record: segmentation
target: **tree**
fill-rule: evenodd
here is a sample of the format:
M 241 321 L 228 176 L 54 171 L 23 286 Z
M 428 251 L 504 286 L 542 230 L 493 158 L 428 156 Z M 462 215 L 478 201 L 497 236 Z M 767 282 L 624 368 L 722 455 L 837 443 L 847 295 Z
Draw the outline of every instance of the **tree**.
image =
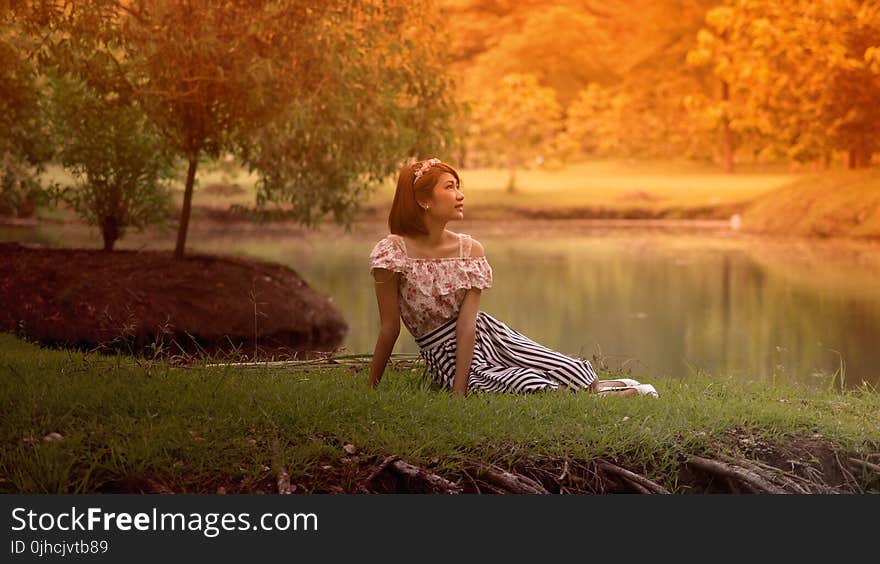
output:
M 101 231 L 105 250 L 109 252 L 129 227 L 142 228 L 165 220 L 170 203 L 170 191 L 165 182 L 173 176 L 174 170 L 171 157 L 159 136 L 137 105 L 114 94 L 102 97 L 83 83 L 59 78 L 53 81 L 52 106 L 52 120 L 60 162 L 75 176 L 76 184 L 64 188 L 63 197 L 87 223 L 98 226 Z
M 590 89 L 614 101 L 613 110 L 590 115 L 602 122 L 603 133 L 593 131 L 594 142 L 601 142 L 603 155 L 706 157 L 711 148 L 709 136 L 689 112 L 684 102 L 685 95 L 705 91 L 704 72 L 696 72 L 685 65 L 685 55 L 695 41 L 696 31 L 704 24 L 705 11 L 719 0 L 617 0 L 610 2 L 599 0 L 560 0 L 550 3 L 538 0 L 503 2 L 492 0 L 444 0 L 442 4 L 458 29 L 453 37 L 452 70 L 463 78 L 459 91 L 464 100 L 477 99 L 485 89 L 493 87 L 502 75 L 515 72 L 534 74 L 541 84 L 554 89 L 560 101 L 570 112 L 583 92 Z M 566 132 L 556 140 L 560 151 L 577 144 Z M 566 128 L 579 135 L 585 131 L 568 115 Z
M 707 13 L 706 28 L 698 33 L 698 44 L 688 57 L 692 64 L 708 64 L 728 95 L 715 104 L 702 104 L 708 111 L 717 115 L 740 137 L 763 143 L 764 152 L 803 161 L 826 159 L 831 150 L 842 149 L 850 153 L 850 167 L 867 166 L 872 153 L 880 149 L 875 132 L 880 128 L 880 111 L 876 102 L 880 95 L 880 74 L 872 65 L 872 48 L 876 48 L 880 34 L 880 6 L 871 2 L 828 0 L 789 0 L 771 3 L 749 0 L 729 1 Z
M 452 147 L 452 120 L 459 112 L 452 98 L 453 86 L 443 67 L 445 38 L 441 19 L 431 8 L 432 2 L 385 2 L 382 10 L 353 18 L 343 13 L 327 15 L 310 35 L 313 40 L 298 46 L 300 57 L 312 62 L 311 72 L 290 87 L 290 96 L 295 102 L 286 107 L 278 119 L 241 140 L 241 160 L 252 170 L 262 174 L 257 184 L 259 203 L 284 201 L 292 203 L 295 217 L 308 226 L 318 223 L 325 214 L 331 214 L 337 222 L 349 227 L 363 195 L 400 168 L 401 159 L 406 156 L 429 157 Z
M 198 164 L 202 157 L 216 158 L 226 150 L 241 155 L 244 162 L 260 175 L 262 200 L 291 197 L 298 218 L 310 224 L 332 210 L 337 221 L 346 222 L 358 204 L 357 194 L 396 166 L 401 158 L 414 151 L 437 151 L 448 136 L 442 125 L 449 110 L 446 80 L 434 65 L 435 56 L 419 61 L 415 56 L 426 51 L 427 35 L 417 13 L 432 19 L 424 1 L 275 0 L 233 0 L 221 3 L 210 0 L 83 0 L 69 10 L 55 9 L 47 17 L 56 31 L 46 59 L 81 78 L 102 95 L 113 92 L 137 102 L 171 148 L 189 164 L 174 256 L 183 256 Z M 342 133 L 373 144 L 369 146 L 345 142 Z
M 0 212 L 24 216 L 31 215 L 36 204 L 45 200 L 46 192 L 40 182 L 39 175 L 44 169 L 44 164 L 52 157 L 52 147 L 48 140 L 48 132 L 41 103 L 43 83 L 29 57 L 30 51 L 33 47 L 28 40 L 13 24 L 11 13 L 4 10 L 0 15 Z
M 622 152 L 624 142 L 621 124 L 626 106 L 626 97 L 622 94 L 615 94 L 592 82 L 569 107 L 566 114 L 565 131 L 582 153 L 590 155 L 607 155 Z
M 541 86 L 535 76 L 526 74 L 511 74 L 502 78 L 495 88 L 489 89 L 474 105 L 471 135 L 486 164 L 499 164 L 509 169 L 508 192 L 514 192 L 516 188 L 516 171 L 544 160 L 562 126 L 562 114 L 553 89 Z
M 561 103 L 568 104 L 585 85 L 591 82 L 609 84 L 619 79 L 618 73 L 621 69 L 610 55 L 611 42 L 599 19 L 579 6 L 553 5 L 534 7 L 525 13 L 517 26 L 498 38 L 492 48 L 478 55 L 473 62 L 473 68 L 464 76 L 466 91 L 472 95 L 489 84 L 498 83 L 505 75 L 518 73 L 534 75 L 541 84 L 554 89 Z

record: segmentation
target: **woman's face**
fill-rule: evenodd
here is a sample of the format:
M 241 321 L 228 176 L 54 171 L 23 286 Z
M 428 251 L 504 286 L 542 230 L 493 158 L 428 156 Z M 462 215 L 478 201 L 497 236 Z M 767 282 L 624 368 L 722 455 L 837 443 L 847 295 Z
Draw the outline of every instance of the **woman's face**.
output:
M 429 208 L 426 213 L 436 216 L 439 219 L 453 220 L 463 218 L 463 204 L 464 196 L 455 177 L 451 174 L 447 172 L 440 176 L 432 191 L 432 200 Z

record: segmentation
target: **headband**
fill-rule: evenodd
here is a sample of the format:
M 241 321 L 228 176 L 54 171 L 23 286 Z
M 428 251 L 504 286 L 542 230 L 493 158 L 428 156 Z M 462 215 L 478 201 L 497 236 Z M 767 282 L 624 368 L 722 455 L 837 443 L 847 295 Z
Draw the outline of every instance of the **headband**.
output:
M 426 172 L 433 166 L 441 164 L 441 160 L 437 158 L 432 158 L 418 163 L 418 167 L 414 172 L 414 177 L 413 184 Z

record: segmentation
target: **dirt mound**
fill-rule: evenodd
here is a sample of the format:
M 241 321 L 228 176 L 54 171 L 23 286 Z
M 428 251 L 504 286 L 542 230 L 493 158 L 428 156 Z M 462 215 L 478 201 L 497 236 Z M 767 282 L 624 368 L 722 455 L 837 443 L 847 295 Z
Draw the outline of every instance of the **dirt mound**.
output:
M 788 236 L 827 237 L 842 237 L 864 239 L 880 239 L 880 169 L 876 168 L 832 172 L 810 175 L 790 183 L 755 200 L 742 214 L 743 230 L 757 233 Z
M 221 352 L 235 351 L 248 358 L 272 356 L 308 357 L 308 351 L 332 351 L 342 343 L 349 327 L 331 300 L 315 291 L 293 270 L 279 265 L 244 259 L 192 254 L 181 260 L 174 260 L 170 252 L 140 251 L 105 252 L 92 250 L 35 248 L 4 242 L 0 247 L 0 328 L 51 345 L 91 348 L 104 345 L 129 352 L 153 351 L 156 342 L 171 354 L 196 351 Z

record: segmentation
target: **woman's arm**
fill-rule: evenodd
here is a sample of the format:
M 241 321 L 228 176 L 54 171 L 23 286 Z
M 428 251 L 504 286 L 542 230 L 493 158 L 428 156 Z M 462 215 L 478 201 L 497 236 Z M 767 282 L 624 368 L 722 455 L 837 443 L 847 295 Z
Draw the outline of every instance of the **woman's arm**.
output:
M 376 294 L 380 316 L 380 328 L 373 356 L 369 380 L 371 387 L 375 387 L 379 384 L 400 332 L 400 316 L 398 298 L 399 273 L 380 268 L 374 268 L 373 273 Z
M 467 292 L 460 309 L 456 327 L 456 370 L 453 385 L 453 393 L 463 396 L 467 394 L 468 381 L 473 358 L 476 330 L 476 318 L 478 313 L 481 294 L 481 288 L 470 288 Z M 485 256 L 485 250 L 481 243 L 473 238 L 470 253 L 470 257 L 480 257 Z
M 462 396 L 466 396 L 469 375 L 473 357 L 476 329 L 476 321 L 481 293 L 480 288 L 471 288 L 467 292 L 461 306 L 456 325 L 456 368 L 453 386 L 453 393 Z

